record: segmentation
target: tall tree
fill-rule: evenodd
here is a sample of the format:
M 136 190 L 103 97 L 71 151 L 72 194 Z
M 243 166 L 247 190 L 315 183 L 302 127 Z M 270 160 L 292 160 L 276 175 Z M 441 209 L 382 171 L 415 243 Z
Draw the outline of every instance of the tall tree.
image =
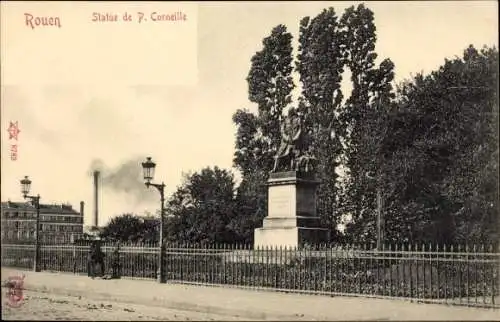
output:
M 249 90 L 249 100 L 257 104 L 258 108 L 259 129 L 262 135 L 261 139 L 265 145 L 264 151 L 276 149 L 280 139 L 279 129 L 283 111 L 291 102 L 291 92 L 294 87 L 291 74 L 293 69 L 292 64 L 293 59 L 292 54 L 292 36 L 284 25 L 278 25 L 272 29 L 271 34 L 263 40 L 263 49 L 255 54 L 251 60 L 251 67 L 247 79 Z
M 234 223 L 235 227 L 239 226 L 241 235 L 245 241 L 250 242 L 253 238 L 253 229 L 259 225 L 267 211 L 265 183 L 273 164 L 273 158 L 280 142 L 280 124 L 284 109 L 291 103 L 291 92 L 294 87 L 291 75 L 293 69 L 292 64 L 292 37 L 284 25 L 278 25 L 272 29 L 271 34 L 263 40 L 263 47 L 251 58 L 251 67 L 247 79 L 248 84 L 249 100 L 257 105 L 257 114 L 252 113 L 247 110 L 238 110 L 233 116 L 233 121 L 237 126 L 236 149 L 233 162 L 242 174 L 242 182 L 238 190 L 239 218 Z M 248 227 L 245 231 L 244 227 Z
M 263 40 L 263 48 L 254 55 L 251 60 L 251 67 L 247 79 L 248 84 L 249 100 L 257 105 L 257 115 L 245 110 L 238 110 L 233 116 L 233 120 L 236 124 L 238 129 L 234 162 L 236 167 L 241 171 L 244 177 L 250 171 L 260 170 L 267 171 L 272 168 L 273 156 L 280 141 L 280 134 L 279 129 L 283 111 L 291 102 L 291 92 L 294 86 L 291 75 L 292 69 L 292 48 L 291 43 L 292 37 L 284 25 L 279 25 L 272 29 L 271 34 Z M 256 164 L 256 168 L 251 166 Z
M 298 57 L 296 66 L 302 85 L 302 93 L 298 109 L 303 118 L 306 129 L 311 138 L 310 144 L 315 155 L 319 161 L 317 173 L 322 182 L 318 192 L 318 212 L 323 220 L 335 233 L 338 214 L 336 210 L 337 183 L 338 175 L 336 171 L 342 152 L 341 138 L 344 134 L 345 127 L 339 116 L 342 100 L 341 82 L 345 59 L 345 34 L 340 25 L 339 20 L 333 8 L 324 10 L 314 18 L 306 17 L 302 19 L 300 23 Z
M 385 182 L 381 169 L 385 162 L 381 149 L 382 140 L 386 134 L 388 117 L 393 96 L 391 83 L 394 77 L 394 64 L 388 59 L 383 60 L 378 68 L 374 65 L 377 55 L 375 51 L 376 38 L 376 31 L 373 12 L 362 4 L 356 7 L 352 6 L 346 10 L 340 22 L 345 33 L 346 44 L 346 65 L 351 72 L 352 91 L 345 103 L 341 118 L 347 122 L 347 129 L 344 142 L 345 146 L 344 157 L 347 175 L 344 182 L 343 199 L 340 209 L 352 216 L 354 222 L 350 226 L 350 233 L 373 241 L 375 236 L 376 209 L 378 205 L 376 201 L 377 189 L 382 189 Z

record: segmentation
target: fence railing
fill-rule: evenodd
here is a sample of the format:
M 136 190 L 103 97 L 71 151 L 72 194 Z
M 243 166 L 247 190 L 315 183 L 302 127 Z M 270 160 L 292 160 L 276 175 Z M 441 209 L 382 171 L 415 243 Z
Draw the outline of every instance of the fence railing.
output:
M 166 248 L 164 268 L 167 281 L 208 285 L 229 285 L 248 288 L 267 289 L 290 292 L 338 295 L 398 298 L 420 301 L 499 308 L 499 274 L 500 252 L 492 246 L 393 246 L 378 250 L 369 245 L 320 246 L 308 249 L 274 248 L 253 249 L 243 245 L 211 245 L 169 244 Z M 156 279 L 159 249 L 156 244 L 122 244 L 119 249 L 120 259 L 120 276 L 130 278 Z M 89 245 L 42 245 L 40 252 L 41 269 L 45 271 L 69 272 L 77 274 L 87 273 L 87 257 Z M 35 249 L 33 245 L 2 244 L 2 266 L 32 269 Z M 106 272 L 111 269 L 115 244 L 103 243 Z

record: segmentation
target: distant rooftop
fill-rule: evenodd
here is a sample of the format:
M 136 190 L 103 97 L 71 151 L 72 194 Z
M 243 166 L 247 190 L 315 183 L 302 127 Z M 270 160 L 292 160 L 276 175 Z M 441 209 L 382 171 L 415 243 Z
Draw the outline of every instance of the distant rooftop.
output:
M 28 202 L 13 202 L 9 200 L 10 201 L 5 202 L 1 202 L 1 207 L 4 208 L 19 208 L 23 209 L 28 208 L 35 208 Z
M 79 212 L 72 208 L 71 204 L 40 204 L 40 213 L 63 214 L 79 214 Z M 2 209 L 6 208 L 15 209 L 28 209 L 33 210 L 34 206 L 28 202 L 16 202 L 8 201 L 6 202 L 2 202 L 1 205 Z

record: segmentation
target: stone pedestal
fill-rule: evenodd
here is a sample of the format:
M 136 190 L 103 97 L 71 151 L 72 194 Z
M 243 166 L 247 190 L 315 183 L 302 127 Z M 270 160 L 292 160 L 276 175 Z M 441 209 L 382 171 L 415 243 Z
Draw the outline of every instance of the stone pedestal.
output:
M 319 182 L 312 176 L 294 171 L 284 172 L 272 173 L 268 181 L 268 215 L 263 221 L 263 227 L 259 228 L 254 231 L 254 248 L 261 247 L 302 247 L 305 243 L 314 244 L 328 241 L 329 233 L 328 229 L 320 228 L 320 221 L 316 211 L 316 192 Z

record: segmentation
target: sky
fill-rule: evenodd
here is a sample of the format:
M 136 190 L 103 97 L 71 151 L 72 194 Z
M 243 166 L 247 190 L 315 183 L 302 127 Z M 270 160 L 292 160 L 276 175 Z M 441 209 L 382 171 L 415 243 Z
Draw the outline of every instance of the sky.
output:
M 4 1 L 2 5 L 1 170 L 1 200 L 21 201 L 19 180 L 28 175 L 32 181 L 32 193 L 39 193 L 44 203 L 71 203 L 77 210 L 80 200 L 85 202 L 85 225 L 89 225 L 94 207 L 91 169 L 97 167 L 102 171 L 98 224 L 103 225 L 111 218 L 125 212 L 155 212 L 159 207 L 159 194 L 153 190 L 147 190 L 142 181 L 140 162 L 150 155 L 157 164 L 155 182 L 165 182 L 167 197 L 181 184 L 184 173 L 215 165 L 228 169 L 232 168 L 236 128 L 231 119 L 233 113 L 240 108 L 256 109 L 248 100 L 246 79 L 252 55 L 261 48 L 263 38 L 278 24 L 285 24 L 296 40 L 300 18 L 314 16 L 331 5 L 340 16 L 344 9 L 361 2 L 274 2 L 140 3 L 29 3 Z M 396 83 L 420 72 L 429 72 L 439 67 L 446 57 L 460 56 L 469 43 L 479 48 L 485 45 L 498 47 L 497 1 L 448 1 L 380 2 L 365 2 L 374 13 L 377 30 L 377 44 L 378 62 L 388 57 L 395 63 Z M 136 11 L 151 19 L 144 23 L 116 21 L 92 21 L 94 12 L 122 17 L 129 12 L 137 19 Z M 27 27 L 25 12 L 35 17 L 47 15 L 59 17 L 60 26 Z M 153 14 L 181 12 L 187 15 L 187 21 L 151 21 Z M 7 131 L 10 121 L 18 121 L 20 132 L 17 141 L 11 140 Z M 18 155 L 15 161 L 10 159 L 11 144 L 17 144 Z

